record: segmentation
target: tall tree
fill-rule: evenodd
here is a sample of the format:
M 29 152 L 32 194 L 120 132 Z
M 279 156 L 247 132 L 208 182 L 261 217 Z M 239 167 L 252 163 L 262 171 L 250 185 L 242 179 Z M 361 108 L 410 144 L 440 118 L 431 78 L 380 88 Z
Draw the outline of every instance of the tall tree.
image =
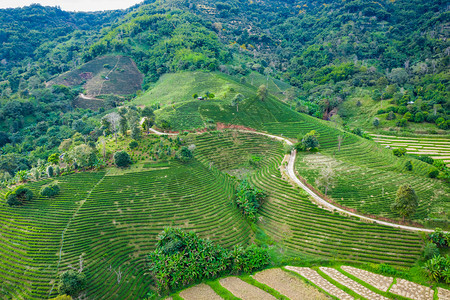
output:
M 268 96 L 268 91 L 266 86 L 265 85 L 261 85 L 261 87 L 260 85 L 257 91 L 257 97 L 262 101 L 266 100 L 266 99 Z
M 398 187 L 396 198 L 394 203 L 392 204 L 391 209 L 394 212 L 400 215 L 403 219 L 407 218 L 411 218 L 414 214 L 418 206 L 418 197 L 415 192 L 413 188 L 409 184 L 405 184 Z

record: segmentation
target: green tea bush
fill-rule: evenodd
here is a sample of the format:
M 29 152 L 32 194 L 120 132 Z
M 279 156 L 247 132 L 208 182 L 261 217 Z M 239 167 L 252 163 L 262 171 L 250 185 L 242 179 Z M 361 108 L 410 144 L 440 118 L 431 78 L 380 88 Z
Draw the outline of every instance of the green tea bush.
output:
M 424 258 L 428 260 L 429 259 L 433 258 L 435 256 L 440 255 L 439 249 L 438 248 L 435 243 L 431 242 L 427 242 L 424 248 Z

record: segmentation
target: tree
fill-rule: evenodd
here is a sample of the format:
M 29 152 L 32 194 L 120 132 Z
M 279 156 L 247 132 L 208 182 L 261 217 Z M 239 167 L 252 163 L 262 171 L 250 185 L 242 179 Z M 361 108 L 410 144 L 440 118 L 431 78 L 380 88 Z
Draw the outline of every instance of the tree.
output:
M 155 121 L 154 117 L 144 117 L 142 122 L 142 126 L 145 131 L 146 131 L 148 135 L 149 132 L 149 129 L 153 126 Z
M 55 165 L 59 163 L 59 155 L 58 153 L 55 153 L 51 154 L 48 158 L 48 162 Z
M 267 98 L 268 94 L 268 91 L 266 86 L 265 85 L 261 85 L 261 87 L 260 85 L 257 91 L 257 97 L 262 101 L 263 101 Z
M 346 136 L 345 132 L 344 134 L 340 134 L 338 137 L 338 152 L 340 152 L 341 147 L 342 143 L 346 137 Z
M 142 117 L 150 118 L 154 116 L 154 111 L 151 107 L 147 106 L 146 106 L 142 109 L 141 114 Z
M 193 99 L 197 99 L 198 98 L 198 94 L 196 93 L 195 93 L 192 95 Z
M 236 94 L 232 101 L 232 106 L 236 106 L 237 110 L 238 113 L 238 107 L 241 102 L 245 99 L 244 95 L 241 94 L 241 93 L 237 93 L 239 94 Z
M 131 129 L 131 138 L 135 140 L 140 140 L 141 136 L 141 132 L 140 125 L 139 127 L 137 123 L 136 124 L 132 124 Z
M 380 101 L 382 97 L 382 96 L 381 92 L 377 89 L 376 88 L 373 92 L 372 97 L 372 99 L 376 101 Z
M 119 151 L 114 154 L 114 162 L 117 167 L 121 167 L 122 168 L 127 167 L 132 163 L 130 155 L 125 151 Z
M 301 143 L 303 146 L 305 150 L 311 150 L 319 147 L 319 142 L 316 135 L 316 131 L 313 130 L 308 133 L 302 138 Z
M 86 277 L 83 273 L 79 273 L 73 270 L 69 270 L 64 272 L 60 275 L 60 280 L 58 286 L 58 292 L 61 294 L 66 294 L 71 296 L 75 296 L 81 291 L 85 289 L 86 285 L 87 282 Z
M 57 182 L 54 182 L 43 186 L 40 191 L 40 195 L 46 197 L 53 197 L 60 193 L 60 188 Z
M 33 197 L 33 193 L 30 189 L 26 188 L 23 186 L 18 186 L 13 190 L 6 193 L 5 197 L 7 204 L 11 206 L 15 206 L 24 204 L 24 202 L 31 200 Z
M 74 162 L 79 166 L 84 168 L 93 166 L 97 161 L 97 157 L 94 149 L 85 144 L 82 144 L 75 147 L 70 151 L 66 155 L 68 160 Z
M 378 118 L 376 118 L 372 121 L 374 122 L 372 123 L 374 127 L 378 128 L 378 127 L 380 124 L 380 122 Z
M 264 199 L 266 195 L 263 191 L 256 188 L 246 180 L 243 180 L 238 187 L 235 194 L 236 198 L 236 204 L 241 208 L 244 215 L 252 222 L 256 221 L 256 214 Z
M 410 160 L 408 160 L 405 164 L 405 166 L 408 171 L 412 171 L 413 167 L 413 166 Z
M 2 131 L 0 131 L 0 147 L 2 147 L 6 144 L 10 142 L 10 140 L 8 134 Z
M 102 118 L 102 123 L 107 126 L 110 131 L 114 134 L 116 145 L 117 143 L 117 132 L 119 128 L 120 122 L 120 120 L 123 118 L 116 112 L 112 112 L 114 113 L 111 113 Z
M 188 148 L 189 147 L 184 146 L 183 147 L 182 146 L 178 152 L 177 151 L 177 156 L 176 156 L 179 160 L 183 162 L 187 162 L 191 160 L 193 157 L 193 151 Z
M 333 185 L 334 181 L 335 174 L 333 169 L 331 163 L 327 163 L 320 171 L 319 176 L 316 180 L 315 182 L 318 187 L 323 187 L 325 190 L 325 196 L 326 196 L 329 189 L 332 185 Z
M 392 120 L 396 119 L 396 116 L 394 112 L 392 111 L 390 111 L 386 117 L 387 120 Z
M 47 176 L 49 177 L 53 177 L 54 173 L 54 170 L 52 166 L 48 166 L 46 172 L 47 170 Z
M 395 213 L 399 214 L 403 219 L 412 217 L 416 210 L 418 205 L 418 198 L 413 188 L 408 184 L 404 184 L 398 188 L 396 197 L 395 201 L 391 206 L 391 210 Z

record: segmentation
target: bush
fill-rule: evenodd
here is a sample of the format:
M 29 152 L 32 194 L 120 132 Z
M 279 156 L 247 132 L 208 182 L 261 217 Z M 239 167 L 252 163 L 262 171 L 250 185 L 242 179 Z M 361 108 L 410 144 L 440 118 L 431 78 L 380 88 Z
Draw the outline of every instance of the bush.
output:
M 11 206 L 22 205 L 27 201 L 31 200 L 33 197 L 33 193 L 30 189 L 26 188 L 23 186 L 19 186 L 13 190 L 6 193 L 5 197 L 7 204 Z
M 58 194 L 60 193 L 60 188 L 57 182 L 53 182 L 53 183 L 43 186 L 42 187 L 40 191 L 40 195 L 46 197 L 53 197 Z
M 86 286 L 86 276 L 82 273 L 75 272 L 74 270 L 70 270 L 63 272 L 60 276 L 60 280 L 58 286 L 58 292 L 63 295 L 65 294 L 68 295 L 73 296 L 77 295 L 80 291 L 84 290 Z
M 266 195 L 263 191 L 256 188 L 252 185 L 246 180 L 243 180 L 238 187 L 235 194 L 236 198 L 236 203 L 246 217 L 252 222 L 256 221 L 256 214 L 264 199 Z
M 269 263 L 269 257 L 267 250 L 259 248 L 253 244 L 244 250 L 241 246 L 237 245 L 231 251 L 215 244 L 210 240 L 199 238 L 195 232 L 186 232 L 180 229 L 168 227 L 158 237 L 156 248 L 148 257 L 149 265 L 149 270 L 156 280 L 156 287 L 159 295 L 166 294 L 172 291 L 199 281 L 206 279 L 211 279 L 232 273 L 237 274 L 244 272 L 248 273 L 262 268 Z
M 405 168 L 409 171 L 412 171 L 413 167 L 412 163 L 410 163 L 412 162 L 408 160 L 405 164 Z
M 417 158 L 417 159 L 426 163 L 433 165 L 434 161 L 434 159 L 426 155 L 422 155 Z
M 450 271 L 449 273 L 450 265 L 450 258 L 447 254 L 444 258 L 444 256 L 438 255 L 439 256 L 435 256 L 426 262 L 424 268 L 428 274 L 429 278 L 432 280 L 437 281 L 435 282 L 442 281 L 448 283 L 450 283 Z
M 440 253 L 438 248 L 435 243 L 429 242 L 425 244 L 424 251 L 424 258 L 428 260 L 429 259 L 433 258 L 435 256 L 440 255 Z
M 397 148 L 399 149 L 393 149 L 393 154 L 398 157 L 404 156 L 406 153 L 406 149 L 402 148 Z
M 49 177 L 53 177 L 54 173 L 53 167 L 52 166 L 48 166 L 46 172 L 47 172 L 47 176 Z
M 313 150 L 319 147 L 319 143 L 318 139 L 314 130 L 312 130 L 304 136 L 303 137 L 301 140 L 301 142 L 305 150 Z
M 430 172 L 429 170 L 428 176 L 431 178 L 435 178 L 439 175 L 439 171 L 437 170 L 431 170 Z
M 397 127 L 406 127 L 407 125 L 407 119 L 403 118 L 399 120 L 398 120 L 396 124 Z
M 441 247 L 449 247 L 450 245 L 450 233 L 446 233 L 440 228 L 436 228 L 434 232 L 430 234 L 429 234 L 428 238 L 429 238 L 431 242 L 433 242 L 436 246 Z
M 184 147 L 181 147 L 179 151 L 178 151 L 176 156 L 179 160 L 183 162 L 187 162 L 193 159 L 193 151 L 188 148 L 187 146 L 182 146 Z
M 413 188 L 408 184 L 403 184 L 398 188 L 395 201 L 391 206 L 391 210 L 395 213 L 399 214 L 403 219 L 407 218 L 411 218 L 414 214 L 417 208 L 418 204 L 418 198 Z
M 394 112 L 392 111 L 390 111 L 386 117 L 387 120 L 392 120 L 396 119 L 396 116 Z
M 114 162 L 117 167 L 122 167 L 120 168 L 127 167 L 132 163 L 132 162 L 129 154 L 125 151 L 119 151 L 114 154 Z
M 130 149 L 134 149 L 138 147 L 138 142 L 134 140 L 130 142 L 128 146 L 129 146 Z

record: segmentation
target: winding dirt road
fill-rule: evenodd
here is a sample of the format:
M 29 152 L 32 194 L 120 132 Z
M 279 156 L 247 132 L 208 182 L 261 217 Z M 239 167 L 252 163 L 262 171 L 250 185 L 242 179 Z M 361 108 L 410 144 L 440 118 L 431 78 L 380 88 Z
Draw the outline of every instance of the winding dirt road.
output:
M 348 216 L 353 216 L 365 221 L 369 222 L 401 229 L 406 230 L 420 232 L 425 232 L 430 233 L 435 230 L 430 229 L 422 228 L 411 226 L 402 225 L 385 221 L 380 220 L 355 213 L 346 210 L 342 208 L 336 206 L 328 202 L 322 198 L 314 192 L 301 182 L 295 174 L 294 165 L 295 167 L 296 150 L 294 150 L 289 154 L 285 155 L 284 161 L 288 161 L 287 170 L 287 174 L 292 181 L 308 193 L 315 201 L 319 205 L 323 207 L 328 210 L 335 211 Z M 247 130 L 233 129 L 236 131 L 242 132 L 262 135 L 285 143 L 289 145 L 294 145 L 291 141 L 286 138 L 261 132 Z M 163 133 L 152 128 L 149 130 L 158 135 L 177 135 L 177 133 Z

